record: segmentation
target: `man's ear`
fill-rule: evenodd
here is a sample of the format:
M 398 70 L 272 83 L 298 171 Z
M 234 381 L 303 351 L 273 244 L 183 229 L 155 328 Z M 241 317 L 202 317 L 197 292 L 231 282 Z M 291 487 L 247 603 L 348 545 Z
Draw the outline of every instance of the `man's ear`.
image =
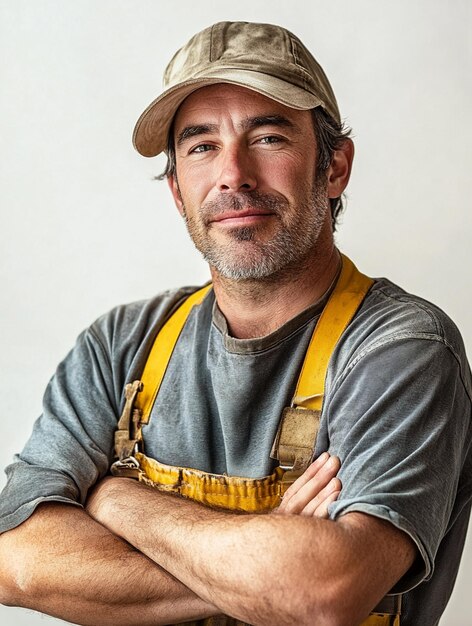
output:
M 177 180 L 175 174 L 172 174 L 167 177 L 167 182 L 174 200 L 176 206 L 181 216 L 184 216 L 185 211 Z
M 354 145 L 351 139 L 347 138 L 339 148 L 334 151 L 331 163 L 327 171 L 328 195 L 329 198 L 339 198 L 348 184 L 351 172 L 354 155 Z

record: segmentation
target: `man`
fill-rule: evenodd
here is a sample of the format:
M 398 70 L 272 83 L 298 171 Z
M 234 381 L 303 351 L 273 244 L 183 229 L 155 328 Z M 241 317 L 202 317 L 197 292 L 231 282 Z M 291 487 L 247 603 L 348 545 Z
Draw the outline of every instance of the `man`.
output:
M 471 418 L 471 378 L 460 336 L 450 320 L 434 306 L 408 294 L 385 279 L 367 280 L 334 246 L 333 231 L 353 160 L 353 145 L 342 125 L 335 97 L 321 68 L 296 36 L 276 26 L 245 23 L 219 23 L 198 34 L 174 56 L 165 74 L 165 91 L 142 115 L 135 129 L 134 144 L 145 157 L 167 150 L 169 161 L 166 173 L 172 194 L 194 242 L 209 263 L 213 287 L 168 292 L 149 301 L 116 308 L 83 333 L 46 390 L 44 411 L 23 451 L 7 470 L 9 481 L 2 496 L 0 601 L 33 608 L 82 624 L 168 624 L 225 615 L 248 624 L 436 624 L 452 590 L 466 533 L 472 493 Z M 212 623 L 237 623 L 229 618 L 217 617 Z

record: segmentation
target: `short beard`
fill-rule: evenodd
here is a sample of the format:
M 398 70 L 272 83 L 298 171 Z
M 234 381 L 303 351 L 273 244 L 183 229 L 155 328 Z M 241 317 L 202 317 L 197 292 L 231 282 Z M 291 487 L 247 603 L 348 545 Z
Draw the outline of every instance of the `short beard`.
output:
M 259 280 L 274 278 L 283 273 L 303 265 L 315 246 L 326 219 L 329 206 L 326 190 L 326 176 L 322 175 L 315 180 L 311 190 L 306 189 L 306 202 L 294 210 L 284 198 L 270 194 L 254 191 L 235 194 L 221 194 L 214 200 L 202 205 L 198 218 L 188 217 L 184 206 L 184 218 L 190 235 L 195 245 L 205 259 L 222 277 L 236 281 Z M 249 227 L 234 228 L 229 234 L 234 242 L 224 245 L 212 240 L 209 231 L 212 218 L 228 210 L 235 211 L 242 210 L 249 207 L 269 210 L 282 223 L 273 238 L 265 243 L 257 240 L 258 227 Z M 238 242 L 250 242 L 252 247 L 249 251 L 238 251 Z

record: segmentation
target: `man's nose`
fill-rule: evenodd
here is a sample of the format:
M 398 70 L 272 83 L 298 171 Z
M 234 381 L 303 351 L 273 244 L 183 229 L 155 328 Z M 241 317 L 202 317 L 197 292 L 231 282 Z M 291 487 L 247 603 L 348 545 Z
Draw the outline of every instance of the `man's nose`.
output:
M 220 156 L 219 163 L 220 171 L 219 169 L 216 185 L 220 192 L 246 192 L 255 189 L 257 185 L 254 166 L 246 150 L 240 146 L 233 146 L 224 149 Z

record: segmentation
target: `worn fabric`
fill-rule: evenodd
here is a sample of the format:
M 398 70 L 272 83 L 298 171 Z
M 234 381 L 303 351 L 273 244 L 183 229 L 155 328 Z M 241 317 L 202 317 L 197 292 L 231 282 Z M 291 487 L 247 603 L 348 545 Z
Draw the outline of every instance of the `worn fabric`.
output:
M 328 369 L 325 399 L 315 455 L 327 450 L 341 458 L 342 494 L 329 510 L 332 520 L 351 511 L 361 511 L 387 520 L 413 537 L 420 555 L 414 568 L 396 588 L 400 592 L 422 582 L 405 596 L 403 625 L 436 624 L 452 589 L 466 532 L 472 492 L 471 419 L 471 378 L 460 335 L 450 320 L 436 307 L 408 294 L 383 278 L 377 281 L 336 348 Z M 241 340 L 230 337 L 211 291 L 201 306 L 191 313 L 176 347 L 148 425 L 144 429 L 145 453 L 164 463 L 248 477 L 261 477 L 272 472 L 275 464 L 268 456 L 282 410 L 290 402 L 304 354 L 323 303 L 315 304 L 269 336 L 259 339 Z M 123 401 L 123 385 L 138 377 L 160 324 L 186 291 L 166 293 L 150 301 L 121 306 L 98 320 L 78 338 L 77 344 L 58 369 L 45 394 L 44 411 L 21 455 L 7 468 L 8 482 L 0 500 L 0 532 L 16 526 L 29 516 L 40 501 L 51 500 L 83 504 L 90 487 L 107 472 L 112 459 L 113 435 Z

